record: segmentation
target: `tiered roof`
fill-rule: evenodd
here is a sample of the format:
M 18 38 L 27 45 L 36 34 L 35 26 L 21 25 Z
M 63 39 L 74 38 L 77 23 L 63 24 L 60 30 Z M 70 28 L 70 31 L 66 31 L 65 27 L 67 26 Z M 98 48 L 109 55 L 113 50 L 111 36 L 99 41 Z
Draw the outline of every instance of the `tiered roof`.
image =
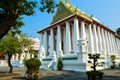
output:
M 54 16 L 53 15 L 53 19 L 50 25 L 50 26 L 47 27 L 37 32 L 40 33 L 45 31 L 43 30 L 49 30 L 49 28 L 54 27 L 56 27 L 54 26 L 64 21 L 68 20 L 68 19 L 73 17 L 76 16 L 77 16 L 83 19 L 88 21 L 88 22 L 96 24 L 100 26 L 114 34 L 115 34 L 115 36 L 120 38 L 120 36 L 116 35 L 116 32 L 111 29 L 103 24 L 101 23 L 100 22 L 100 21 L 93 17 L 92 18 L 92 14 L 91 16 L 85 13 L 76 7 L 71 4 L 68 0 L 66 0 L 66 2 L 63 1 L 65 0 L 60 0 L 60 4 L 59 2 L 57 10 Z
M 54 16 L 53 15 L 53 19 L 51 23 L 52 24 L 67 17 L 73 14 L 77 14 L 83 17 L 84 17 L 89 20 L 92 20 L 92 17 L 86 14 L 82 11 L 76 7 L 71 4 L 68 0 L 65 1 L 67 2 L 65 2 L 62 0 L 60 0 L 60 2 L 58 6 L 57 10 Z

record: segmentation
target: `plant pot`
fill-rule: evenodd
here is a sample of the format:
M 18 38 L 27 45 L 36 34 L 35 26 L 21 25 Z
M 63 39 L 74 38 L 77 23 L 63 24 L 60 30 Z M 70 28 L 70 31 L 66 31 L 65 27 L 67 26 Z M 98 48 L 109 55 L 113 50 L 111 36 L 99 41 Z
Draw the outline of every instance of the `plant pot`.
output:
M 88 80 L 102 80 L 104 72 L 103 74 L 103 72 L 95 71 L 89 71 L 85 74 L 87 74 Z
M 58 70 L 62 70 L 62 67 L 58 67 Z

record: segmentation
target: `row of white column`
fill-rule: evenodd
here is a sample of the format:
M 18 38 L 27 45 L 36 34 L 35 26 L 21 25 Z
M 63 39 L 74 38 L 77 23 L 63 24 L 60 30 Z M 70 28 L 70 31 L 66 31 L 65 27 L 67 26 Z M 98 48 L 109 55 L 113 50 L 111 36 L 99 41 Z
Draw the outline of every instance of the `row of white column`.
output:
M 79 29 L 80 31 L 79 23 L 77 18 L 74 18 L 74 22 L 73 27 L 74 27 L 73 31 L 74 29 L 72 36 L 73 34 L 73 41 L 70 40 L 72 40 L 71 37 L 70 25 L 68 21 L 66 21 L 65 34 L 66 35 L 65 38 L 65 52 L 66 54 L 70 54 L 71 48 L 71 42 L 73 42 L 73 49 L 74 53 L 77 53 L 78 49 L 79 51 L 77 43 L 80 38 L 80 34 L 82 39 L 85 39 L 88 34 L 89 36 L 89 47 L 90 53 L 101 53 L 99 54 L 107 56 L 113 54 L 119 55 L 118 54 L 119 49 L 117 48 L 120 48 L 120 41 L 116 36 L 115 38 L 115 34 L 111 33 L 111 32 L 104 29 L 99 26 L 98 26 L 95 24 L 93 24 L 93 27 L 90 23 L 88 26 L 88 28 L 89 32 L 90 33 L 86 34 L 85 27 L 86 29 L 84 21 L 81 22 L 81 34 L 80 32 Z M 62 41 L 61 36 L 62 38 L 61 31 L 61 26 L 58 25 L 57 28 L 57 35 L 56 42 L 57 40 L 56 47 L 57 48 L 56 51 L 57 55 L 62 55 Z M 45 48 L 45 54 L 47 54 L 48 50 L 48 41 L 47 32 L 46 30 L 43 34 L 39 34 L 41 35 L 40 43 L 42 45 L 40 46 Z M 54 39 L 55 38 L 53 28 L 51 28 L 50 31 L 50 56 L 52 56 L 53 55 L 54 47 L 55 44 Z
M 74 53 L 76 53 L 78 49 L 77 42 L 79 39 L 80 38 L 79 33 L 79 23 L 77 18 L 74 18 L 74 25 L 73 23 L 74 28 L 73 31 L 74 29 L 73 34 L 73 41 L 70 40 L 72 40 L 71 37 L 70 24 L 67 20 L 66 23 L 65 36 L 66 34 L 64 41 L 65 39 L 65 52 L 66 54 L 70 54 L 71 48 L 71 42 L 73 42 Z M 56 51 L 57 55 L 62 55 L 62 44 L 61 46 L 62 42 L 61 37 L 63 37 L 63 35 L 61 35 L 61 26 L 58 25 L 57 28 L 57 35 L 56 42 L 57 40 L 56 45 Z M 40 44 L 41 46 L 39 47 L 44 47 L 45 49 L 45 54 L 47 54 L 48 46 L 48 42 L 47 33 L 45 30 L 45 32 L 40 34 L 41 38 L 40 36 Z M 54 55 L 53 54 L 53 51 L 55 51 L 54 48 L 55 43 L 54 40 L 55 37 L 54 32 L 52 27 L 50 30 L 50 56 Z
M 116 36 L 115 38 L 115 34 L 111 33 L 111 32 L 104 29 L 99 26 L 96 26 L 95 23 L 92 27 L 91 24 L 89 24 L 89 37 L 90 35 L 89 41 L 89 45 L 91 46 L 89 46 L 91 54 L 92 53 L 101 53 L 101 54 L 106 56 L 111 55 L 113 54 L 118 55 L 119 47 L 120 49 L 120 43 L 119 45 L 120 41 Z

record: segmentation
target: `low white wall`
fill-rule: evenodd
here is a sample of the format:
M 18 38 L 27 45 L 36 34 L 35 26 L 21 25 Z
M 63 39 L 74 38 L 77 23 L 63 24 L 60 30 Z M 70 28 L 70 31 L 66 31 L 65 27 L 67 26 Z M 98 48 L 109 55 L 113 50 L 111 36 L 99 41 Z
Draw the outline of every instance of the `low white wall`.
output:
M 3 67 L 8 66 L 7 61 L 5 60 L 0 60 L 0 67 Z
M 42 65 L 39 67 L 43 69 L 48 69 L 48 66 L 52 60 L 52 58 L 46 58 L 42 59 Z

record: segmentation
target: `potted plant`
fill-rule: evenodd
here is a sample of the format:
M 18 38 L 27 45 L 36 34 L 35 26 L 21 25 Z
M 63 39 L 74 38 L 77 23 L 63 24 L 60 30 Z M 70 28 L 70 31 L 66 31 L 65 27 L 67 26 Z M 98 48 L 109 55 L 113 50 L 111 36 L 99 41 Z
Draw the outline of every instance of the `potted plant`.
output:
M 26 74 L 29 79 L 37 79 L 38 77 L 39 70 L 41 63 L 39 59 L 35 58 L 31 58 L 29 59 L 24 61 L 24 64 L 27 68 L 27 70 L 25 74 Z
M 100 54 L 88 54 L 90 60 L 91 59 L 93 61 L 87 61 L 92 64 L 94 64 L 90 67 L 94 70 L 90 71 L 87 72 L 88 80 L 101 80 L 103 76 L 103 72 L 97 71 L 96 68 L 98 65 L 98 59 L 100 58 Z
M 110 56 L 112 63 L 111 69 L 115 69 L 115 63 L 116 55 L 112 55 Z
M 58 58 L 57 64 L 57 68 L 58 70 L 62 70 L 63 66 L 62 58 L 60 58 L 62 57 Z

